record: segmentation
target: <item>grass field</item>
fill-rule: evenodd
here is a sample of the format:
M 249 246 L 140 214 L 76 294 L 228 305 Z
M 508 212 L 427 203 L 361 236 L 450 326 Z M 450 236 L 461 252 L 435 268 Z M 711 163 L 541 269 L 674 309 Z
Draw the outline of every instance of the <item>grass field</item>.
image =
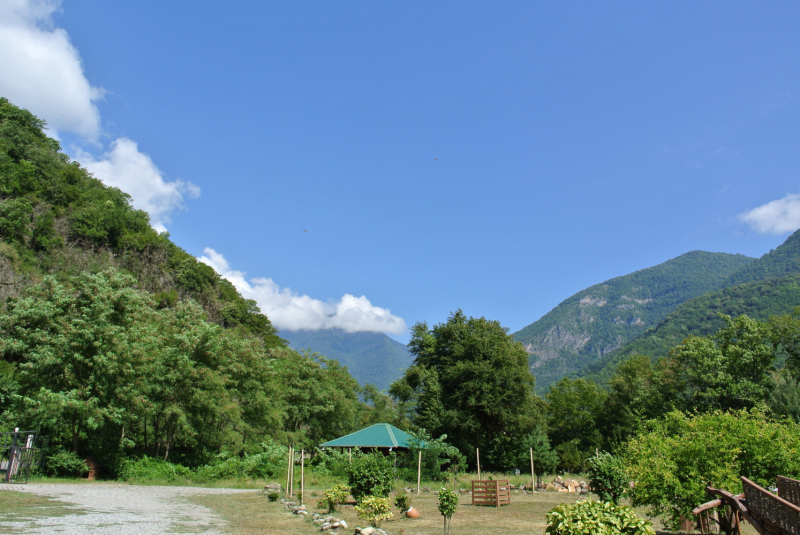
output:
M 480 506 L 472 506 L 469 494 L 462 494 L 458 511 L 452 518 L 451 535 L 514 534 L 529 534 L 542 535 L 546 526 L 546 513 L 561 503 L 573 503 L 579 499 L 576 495 L 566 493 L 542 492 L 532 494 L 514 492 L 511 505 L 499 508 Z M 258 492 L 237 495 L 219 496 L 195 496 L 190 500 L 213 509 L 227 521 L 232 535 L 312 535 L 320 531 L 302 518 L 287 511 L 280 502 L 270 502 Z M 437 509 L 437 497 L 435 493 L 427 493 L 419 496 L 414 495 L 412 505 L 421 513 L 421 518 L 416 520 L 400 517 L 395 508 L 395 516 L 380 526 L 390 535 L 441 535 L 443 521 Z M 355 526 L 366 527 L 366 522 L 359 520 L 352 505 L 345 505 L 334 516 L 345 520 L 348 524 L 347 533 L 352 533 Z M 316 498 L 307 491 L 306 504 L 311 511 L 325 512 L 316 508 Z M 668 533 L 659 522 L 655 521 L 654 526 L 659 533 Z M 744 533 L 756 535 L 748 526 Z M 639 511 L 643 517 L 645 511 Z
M 21 530 L 10 527 L 7 523 L 29 522 L 35 518 L 48 517 L 58 517 L 82 513 L 69 503 L 16 491 L 10 491 L 0 490 L 0 533 L 24 533 L 25 529 Z

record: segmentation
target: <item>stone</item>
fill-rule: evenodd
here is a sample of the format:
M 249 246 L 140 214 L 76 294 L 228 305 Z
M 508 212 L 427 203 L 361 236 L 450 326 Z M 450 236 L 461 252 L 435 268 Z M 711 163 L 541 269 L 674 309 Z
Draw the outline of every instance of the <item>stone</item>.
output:
M 341 528 L 343 529 L 347 529 L 347 524 L 344 520 L 340 520 L 339 523 Z
M 375 535 L 375 528 L 371 527 L 367 527 L 360 530 L 360 535 Z
M 309 514 L 308 511 L 304 510 L 299 510 L 295 513 L 301 515 L 307 515 Z
M 331 528 L 334 529 L 336 529 L 340 527 L 340 522 L 336 521 L 331 524 Z
M 422 492 L 429 493 L 431 492 L 431 488 L 429 487 L 422 487 L 421 490 Z
M 331 524 L 326 522 L 327 523 L 325 523 L 321 525 L 321 530 L 323 531 L 327 531 L 331 528 Z

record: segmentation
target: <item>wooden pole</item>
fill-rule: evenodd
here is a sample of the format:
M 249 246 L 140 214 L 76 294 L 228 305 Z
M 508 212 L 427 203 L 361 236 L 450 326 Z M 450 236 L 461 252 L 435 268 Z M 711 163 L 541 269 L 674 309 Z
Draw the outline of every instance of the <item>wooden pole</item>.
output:
M 301 449 L 301 495 L 300 504 L 303 505 L 304 501 L 304 451 L 305 450 Z
M 291 444 L 288 448 L 287 470 L 286 477 L 286 484 L 284 492 L 289 493 L 290 480 L 291 460 L 292 455 L 291 454 L 291 448 L 292 450 Z
M 417 491 L 417 495 L 421 494 L 420 493 L 421 473 L 421 459 L 422 453 L 420 449 L 418 456 L 418 472 Z
M 349 449 L 348 447 L 348 451 L 349 463 L 353 462 L 352 461 L 352 447 L 350 447 Z
M 531 490 L 534 491 L 536 487 L 535 486 L 535 478 L 534 467 L 533 452 L 531 447 L 530 449 L 531 470 L 532 480 L 532 485 Z
M 292 446 L 291 459 L 291 470 L 290 472 L 291 476 L 290 481 L 291 481 L 290 486 L 290 497 L 293 501 L 294 497 L 293 495 L 294 483 L 294 477 L 295 471 L 294 473 L 295 463 L 295 450 Z
M 480 449 L 476 448 L 477 467 L 478 475 L 478 480 L 481 481 L 480 459 L 479 456 L 479 450 Z

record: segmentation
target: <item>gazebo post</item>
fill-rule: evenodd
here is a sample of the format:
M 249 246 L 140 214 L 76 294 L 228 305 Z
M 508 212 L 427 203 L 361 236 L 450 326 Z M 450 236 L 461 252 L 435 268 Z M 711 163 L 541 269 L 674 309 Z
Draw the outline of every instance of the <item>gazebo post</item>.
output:
M 352 463 L 352 447 L 349 447 L 348 450 L 349 463 Z

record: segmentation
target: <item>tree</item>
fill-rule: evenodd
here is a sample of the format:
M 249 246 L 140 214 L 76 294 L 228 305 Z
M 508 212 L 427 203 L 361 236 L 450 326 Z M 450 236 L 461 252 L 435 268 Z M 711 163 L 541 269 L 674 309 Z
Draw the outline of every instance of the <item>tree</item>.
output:
M 480 447 L 486 467 L 509 468 L 502 465 L 502 449 L 511 441 L 518 440 L 535 428 L 538 419 L 533 392 L 534 380 L 528 369 L 528 356 L 521 344 L 516 342 L 497 321 L 468 317 L 460 309 L 449 317 L 446 323 L 435 325 L 431 330 L 425 322 L 414 324 L 409 347 L 416 359 L 403 377 L 392 385 L 390 392 L 399 401 L 412 403 L 414 424 L 427 430 L 433 436 L 447 435 L 452 443 L 471 461 L 474 457 L 474 447 Z
M 742 315 L 734 319 L 720 314 L 726 325 L 716 333 L 708 337 L 689 336 L 669 353 L 680 365 L 684 371 L 692 407 L 701 410 L 750 408 L 767 398 L 771 384 L 770 373 L 773 369 L 775 354 L 770 326 Z
M 597 425 L 606 395 L 604 391 L 595 383 L 581 379 L 564 378 L 550 388 L 546 395 L 547 403 L 547 417 L 549 436 L 557 448 L 565 444 L 573 443 L 585 460 L 594 449 L 602 446 L 602 437 L 599 432 Z M 560 451 L 567 451 L 562 447 Z
M 667 521 L 677 527 L 681 518 L 691 518 L 692 509 L 708 500 L 705 488 L 710 481 L 716 486 L 738 495 L 742 490 L 739 476 L 744 476 L 765 487 L 772 485 L 777 475 L 800 477 L 800 426 L 790 421 L 772 421 L 763 413 L 755 409 L 728 412 L 716 411 L 688 416 L 677 411 L 668 414 L 665 418 L 648 422 L 642 433 L 632 438 L 622 454 L 632 481 L 637 482 L 631 493 L 633 506 L 649 506 L 651 516 L 665 515 Z

